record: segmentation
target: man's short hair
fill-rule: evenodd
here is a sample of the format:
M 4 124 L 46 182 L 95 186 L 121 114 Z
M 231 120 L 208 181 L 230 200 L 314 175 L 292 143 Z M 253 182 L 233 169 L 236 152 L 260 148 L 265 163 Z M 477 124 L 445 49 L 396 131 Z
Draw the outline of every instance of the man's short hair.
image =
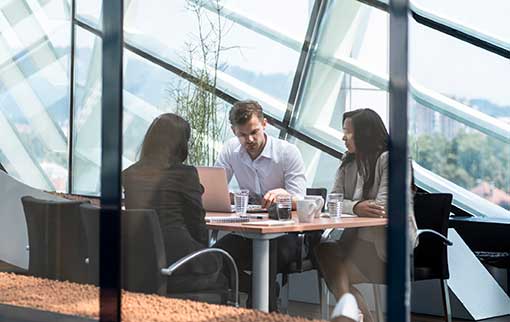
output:
M 245 101 L 240 101 L 234 104 L 231 109 L 229 113 L 229 119 L 232 126 L 237 126 L 242 125 L 246 123 L 255 115 L 260 121 L 263 121 L 264 117 L 262 108 L 260 104 L 256 101 L 252 100 L 243 100 Z

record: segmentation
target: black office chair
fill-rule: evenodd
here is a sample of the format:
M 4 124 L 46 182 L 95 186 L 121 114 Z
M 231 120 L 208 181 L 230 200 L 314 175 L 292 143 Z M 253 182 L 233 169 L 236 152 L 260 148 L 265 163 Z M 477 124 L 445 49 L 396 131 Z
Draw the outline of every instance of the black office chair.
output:
M 453 244 L 447 239 L 448 229 L 448 223 L 452 199 L 452 194 L 430 193 L 417 193 L 414 198 L 414 208 L 418 231 L 419 245 L 414 249 L 413 260 L 414 266 L 412 271 L 413 281 L 435 279 L 439 279 L 442 294 L 444 314 L 445 321 L 452 322 L 448 287 L 447 282 L 449 278 L 447 247 Z
M 27 274 L 39 277 L 82 283 L 87 283 L 86 248 L 84 230 L 80 217 L 79 206 L 84 202 L 78 201 L 53 201 L 37 199 L 30 196 L 21 197 L 26 220 L 28 233 L 29 268 Z
M 122 287 L 129 291 L 146 293 L 179 298 L 183 298 L 212 303 L 238 305 L 238 278 L 237 267 L 231 256 L 221 249 L 209 248 L 197 251 L 188 255 L 169 266 L 167 262 L 164 242 L 157 215 L 154 210 L 143 209 L 123 211 L 121 220 L 122 226 L 121 234 L 122 252 Z M 209 290 L 180 293 L 171 293 L 171 290 L 167 290 L 167 279 L 183 265 L 194 258 L 210 252 L 219 253 L 226 257 L 230 265 L 230 288 L 226 290 L 214 286 Z M 86 227 L 89 250 L 89 261 L 92 279 L 98 280 L 99 244 L 99 219 L 100 213 L 99 208 L 88 205 L 83 205 L 80 210 Z M 189 278 L 179 276 L 178 278 Z

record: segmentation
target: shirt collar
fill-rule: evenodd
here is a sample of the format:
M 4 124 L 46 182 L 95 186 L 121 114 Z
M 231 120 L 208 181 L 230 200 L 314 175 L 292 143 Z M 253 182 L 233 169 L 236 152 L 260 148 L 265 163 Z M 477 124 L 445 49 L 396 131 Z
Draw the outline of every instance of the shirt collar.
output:
M 264 148 L 262 152 L 259 156 L 258 158 L 263 157 L 270 159 L 274 158 L 273 157 L 272 152 L 272 147 L 273 141 L 270 135 L 264 134 L 266 138 L 266 142 Z

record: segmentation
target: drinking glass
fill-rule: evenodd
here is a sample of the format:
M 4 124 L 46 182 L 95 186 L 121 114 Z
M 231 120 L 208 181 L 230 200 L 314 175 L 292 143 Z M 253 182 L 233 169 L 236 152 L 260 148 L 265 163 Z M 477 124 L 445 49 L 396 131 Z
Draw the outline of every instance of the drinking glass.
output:
M 292 200 L 290 195 L 278 195 L 276 199 L 276 203 L 277 209 L 278 220 L 287 220 L 291 219 L 292 205 Z
M 344 198 L 343 193 L 329 193 L 327 197 L 327 203 L 328 213 L 331 219 L 332 218 L 340 218 L 342 213 L 343 207 L 343 202 Z
M 246 215 L 248 206 L 249 192 L 250 191 L 246 189 L 242 189 L 236 192 L 235 191 L 234 197 L 235 213 L 238 215 Z

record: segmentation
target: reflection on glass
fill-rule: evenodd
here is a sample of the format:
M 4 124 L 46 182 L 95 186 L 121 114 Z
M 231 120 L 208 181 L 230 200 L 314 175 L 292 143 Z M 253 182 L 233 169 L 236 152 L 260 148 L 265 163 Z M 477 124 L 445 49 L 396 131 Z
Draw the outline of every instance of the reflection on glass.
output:
M 1 34 L 0 39 L 0 88 L 0 131 L 3 138 L 0 148 L 3 160 L 12 170 L 12 174 L 25 183 L 42 189 L 64 191 L 67 185 L 67 155 L 69 90 L 68 86 L 69 76 L 69 50 L 70 24 L 63 1 L 53 0 L 44 4 L 21 1 L 12 1 L 4 4 L 1 13 L 3 18 L 0 23 Z

